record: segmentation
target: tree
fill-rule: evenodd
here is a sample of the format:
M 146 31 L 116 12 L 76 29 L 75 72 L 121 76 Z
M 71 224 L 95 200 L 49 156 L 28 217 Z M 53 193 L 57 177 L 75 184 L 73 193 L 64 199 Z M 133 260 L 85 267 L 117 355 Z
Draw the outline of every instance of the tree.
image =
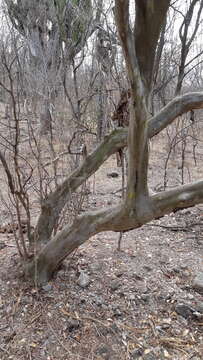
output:
M 183 21 L 180 27 L 179 31 L 179 35 L 181 43 L 181 53 L 179 66 L 178 73 L 178 78 L 175 93 L 177 95 L 180 93 L 182 86 L 183 81 L 185 77 L 191 70 L 191 68 L 188 69 L 189 66 L 194 66 L 194 62 L 202 55 L 202 51 L 196 55 L 186 63 L 187 58 L 190 50 L 191 50 L 191 45 L 195 38 L 197 34 L 198 29 L 200 25 L 203 6 L 203 1 L 196 0 L 192 0 L 189 5 L 185 17 L 183 14 Z M 197 10 L 196 18 L 194 21 L 194 13 L 196 5 L 200 6 Z M 189 31 L 192 26 L 192 22 L 195 22 L 194 26 L 190 35 Z
M 10 19 L 14 27 L 24 40 L 28 50 L 27 61 L 27 67 L 29 63 L 29 69 L 28 74 L 32 74 L 29 82 L 33 83 L 34 80 L 33 90 L 40 101 L 41 109 L 40 121 L 41 127 L 41 134 L 44 134 L 51 129 L 51 110 L 56 100 L 60 81 L 66 73 L 75 57 L 84 47 L 88 38 L 93 34 L 97 27 L 102 7 L 98 5 L 98 10 L 94 14 L 91 0 L 87 0 L 83 1 L 77 0 L 68 1 L 64 0 L 50 1 L 15 0 L 5 0 L 7 7 Z M 103 1 L 99 0 L 98 4 Z
M 151 116 L 149 110 L 156 50 L 161 30 L 170 5 L 170 0 L 163 0 L 159 2 L 155 0 L 146 1 L 140 0 L 134 0 L 135 18 L 132 28 L 129 7 L 129 0 L 115 0 L 114 12 L 118 31 L 125 59 L 131 94 L 129 130 L 125 129 L 116 129 L 102 141 L 96 150 L 86 157 L 82 165 L 78 168 L 60 185 L 44 199 L 40 215 L 33 236 L 33 243 L 37 245 L 37 254 L 26 267 L 27 275 L 33 277 L 39 285 L 49 280 L 62 261 L 76 248 L 82 244 L 92 236 L 102 231 L 113 231 L 117 232 L 135 229 L 150 221 L 161 217 L 168 213 L 203 202 L 203 180 L 156 194 L 150 195 L 148 188 L 148 162 L 149 154 L 148 145 L 149 139 L 163 130 L 179 116 L 193 109 L 203 108 L 203 92 L 198 92 L 185 94 L 181 96 L 177 96 L 155 115 Z M 129 156 L 129 167 L 126 193 L 123 201 L 118 205 L 100 210 L 88 212 L 78 216 L 70 226 L 66 226 L 54 236 L 52 236 L 54 225 L 58 220 L 61 212 L 71 195 L 89 176 L 93 174 L 108 157 L 128 144 Z
M 201 44 L 199 44 L 198 38 L 201 33 L 202 15 L 203 1 L 194 0 L 190 1 L 185 0 L 184 4 L 178 1 L 171 4 L 170 15 L 170 21 L 167 22 L 167 29 L 163 35 L 164 26 L 162 31 L 157 49 L 157 55 L 159 55 L 161 48 L 164 55 L 161 60 L 161 63 L 156 61 L 154 71 L 157 84 L 153 92 L 154 96 L 154 100 L 159 101 L 164 105 L 175 95 L 182 94 L 180 93 L 192 85 L 195 89 L 194 82 L 191 78 L 194 74 L 194 70 L 198 68 L 202 62 L 201 56 L 202 52 Z M 190 136 L 193 138 L 193 144 L 194 162 L 195 160 L 195 148 L 198 142 L 196 134 L 198 131 L 198 118 L 192 110 L 189 115 L 186 114 L 175 121 L 173 125 L 166 130 L 168 139 L 167 149 L 168 147 L 165 163 L 165 170 L 163 183 L 164 189 L 168 184 L 168 168 L 169 160 L 177 151 L 181 150 L 180 180 L 183 185 L 185 179 L 185 175 L 189 173 L 185 168 L 186 148 L 192 143 L 189 142 Z M 174 37 L 174 32 L 170 34 L 169 28 L 174 26 L 179 26 L 178 35 Z M 157 62 L 162 70 L 157 73 Z M 188 120 L 188 115 L 190 116 L 190 123 Z M 155 101 L 153 101 L 154 106 Z M 164 43 L 165 36 L 165 45 Z

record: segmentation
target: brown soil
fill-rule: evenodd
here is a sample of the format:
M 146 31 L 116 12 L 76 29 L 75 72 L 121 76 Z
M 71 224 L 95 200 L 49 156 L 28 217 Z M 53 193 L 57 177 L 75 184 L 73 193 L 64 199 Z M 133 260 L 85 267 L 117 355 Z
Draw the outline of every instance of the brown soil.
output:
M 166 216 L 139 229 L 123 234 L 120 252 L 117 248 L 119 234 L 109 232 L 98 234 L 68 258 L 52 282 L 38 290 L 20 276 L 17 251 L 12 234 L 1 234 L 1 243 L 6 246 L 0 250 L 0 359 L 73 360 L 88 359 L 95 360 L 142 359 L 147 360 L 178 359 L 190 359 L 197 360 L 203 358 L 203 316 L 181 316 L 176 312 L 178 304 L 187 304 L 195 308 L 203 303 L 203 297 L 192 289 L 192 282 L 196 273 L 203 270 L 203 206 L 199 206 Z M 115 158 L 109 160 L 88 183 L 90 190 L 87 207 L 92 209 L 113 204 L 121 199 L 121 170 L 116 167 Z M 153 190 L 160 190 L 162 185 L 165 152 L 153 142 L 150 169 L 151 186 Z M 197 152 L 197 166 L 190 171 L 191 181 L 203 175 L 203 171 L 199 164 L 202 151 L 201 146 Z M 177 168 L 180 158 L 170 164 L 170 185 L 177 183 L 180 177 Z M 90 284 L 85 288 L 81 288 L 77 283 L 80 272 L 84 272 L 89 276 Z M 117 171 L 119 176 L 115 178 L 108 177 L 107 173 Z M 192 164 L 192 154 L 188 153 L 188 161 Z

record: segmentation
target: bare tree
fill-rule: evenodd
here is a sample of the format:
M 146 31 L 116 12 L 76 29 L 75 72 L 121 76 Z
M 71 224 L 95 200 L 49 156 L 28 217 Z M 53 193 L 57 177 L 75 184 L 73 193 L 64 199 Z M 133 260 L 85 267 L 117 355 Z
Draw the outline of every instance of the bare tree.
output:
M 98 5 L 98 11 L 94 12 L 91 0 L 79 1 L 68 1 L 64 0 L 57 2 L 53 0 L 49 2 L 44 0 L 39 2 L 38 1 L 24 0 L 17 1 L 9 0 L 5 0 L 7 7 L 10 19 L 14 27 L 24 40 L 24 45 L 27 50 L 27 54 L 26 65 L 30 67 L 27 72 L 29 84 L 34 82 L 33 90 L 36 96 L 40 101 L 41 109 L 40 121 L 41 125 L 41 133 L 44 134 L 51 129 L 52 113 L 53 106 L 56 100 L 61 77 L 65 76 L 67 70 L 77 54 L 84 48 L 87 40 L 92 34 L 96 30 L 102 8 Z M 97 3 L 103 2 L 101 0 Z
M 203 2 L 194 0 L 192 1 L 186 1 L 183 5 L 180 1 L 175 4 L 171 4 L 171 23 L 169 27 L 176 23 L 176 28 L 179 24 L 177 22 L 177 17 L 181 18 L 177 39 L 173 40 L 173 35 L 171 38 L 171 51 L 165 47 L 166 56 L 162 58 L 162 71 L 159 72 L 159 84 L 154 90 L 154 99 L 160 99 L 162 104 L 166 104 L 173 94 L 177 95 L 181 93 L 183 87 L 186 92 L 187 86 L 193 84 L 193 90 L 195 87 L 194 80 L 191 82 L 191 77 L 201 64 L 202 47 L 198 40 L 198 37 L 201 33 L 202 16 Z M 191 111 L 189 117 L 181 117 L 166 131 L 167 135 L 167 145 L 168 151 L 166 155 L 165 164 L 164 180 L 163 183 L 164 189 L 168 184 L 168 167 L 171 156 L 179 153 L 181 160 L 181 165 L 178 165 L 181 169 L 179 182 L 184 183 L 186 170 L 185 167 L 186 163 L 185 161 L 186 153 L 185 149 L 189 146 L 189 142 L 192 143 L 193 151 L 197 145 L 196 136 L 195 134 L 198 130 L 198 122 L 194 111 Z M 167 30 L 165 35 L 167 39 Z
M 202 55 L 203 51 L 200 51 L 197 55 L 193 56 L 187 63 L 188 54 L 191 49 L 192 42 L 193 43 L 200 25 L 203 6 L 203 1 L 196 0 L 192 0 L 189 4 L 187 11 L 184 16 L 182 12 L 183 20 L 179 30 L 179 36 L 181 43 L 181 53 L 179 66 L 178 73 L 178 78 L 175 93 L 177 95 L 180 93 L 182 86 L 183 81 L 185 77 L 191 70 L 189 66 L 193 65 L 198 58 Z M 195 9 L 197 12 L 196 20 L 194 15 Z M 191 27 L 193 22 L 195 23 L 190 34 Z M 196 6 L 198 9 L 196 10 Z
M 41 283 L 48 281 L 61 262 L 76 248 L 82 244 L 93 235 L 102 231 L 128 231 L 139 227 L 151 220 L 159 218 L 167 213 L 203 202 L 203 180 L 194 183 L 182 186 L 150 196 L 148 189 L 148 140 L 172 123 L 177 117 L 193 109 L 203 108 L 203 93 L 190 93 L 176 97 L 152 118 L 149 113 L 150 96 L 152 85 L 153 71 L 156 49 L 162 25 L 169 7 L 170 0 L 144 2 L 140 0 L 134 0 L 136 16 L 133 28 L 130 27 L 129 1 L 115 0 L 115 14 L 117 26 L 125 58 L 131 92 L 130 121 L 128 139 L 126 129 L 120 129 L 116 130 L 106 138 L 93 153 L 87 156 L 81 167 L 77 169 L 52 193 L 45 199 L 35 232 L 40 242 L 45 244 L 27 268 L 27 273 Z M 66 226 L 51 239 L 53 225 L 72 192 L 83 182 L 112 154 L 127 143 L 129 151 L 129 162 L 128 181 L 125 199 L 116 206 L 92 212 L 88 212 L 83 215 L 77 217 L 71 226 Z

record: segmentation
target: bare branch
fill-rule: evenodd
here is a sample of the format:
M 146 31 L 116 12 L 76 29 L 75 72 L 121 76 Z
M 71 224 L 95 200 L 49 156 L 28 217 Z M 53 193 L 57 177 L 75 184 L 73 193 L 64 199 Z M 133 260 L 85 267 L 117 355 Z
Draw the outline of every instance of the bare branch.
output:
M 157 134 L 170 124 L 179 116 L 193 109 L 199 109 L 203 108 L 203 93 L 201 92 L 196 92 L 192 93 L 188 93 L 181 96 L 176 97 L 170 102 L 156 115 L 149 120 L 149 128 L 148 133 L 150 138 Z
M 203 202 L 203 180 L 189 184 L 178 187 L 172 190 L 159 193 L 153 196 L 153 204 L 156 208 L 157 216 L 164 216 L 162 215 L 170 212 L 185 208 L 195 206 L 193 205 L 199 204 Z
M 203 6 L 203 0 L 199 1 L 200 0 L 192 0 L 186 14 L 182 23 L 179 30 L 179 35 L 181 42 L 181 52 L 179 70 L 178 79 L 175 91 L 176 96 L 180 93 L 182 86 L 183 80 L 185 76 L 185 67 L 189 65 L 189 61 L 186 65 L 186 60 L 192 43 L 197 33 L 200 23 L 200 17 L 202 12 Z M 188 33 L 192 20 L 193 22 L 193 17 L 195 6 L 198 4 L 196 3 L 200 3 L 195 22 L 195 25 L 192 34 L 188 37 Z M 200 56 L 201 52 L 196 56 L 196 57 Z
M 123 147 L 127 146 L 127 139 L 128 129 L 119 128 L 121 129 L 114 130 L 108 137 L 107 135 L 104 140 L 85 160 L 81 166 L 77 169 L 52 193 L 46 198 L 42 207 L 42 211 L 37 223 L 36 231 L 42 242 L 46 242 L 51 235 L 53 228 L 59 217 L 62 209 L 69 200 L 72 193 L 85 181 L 113 154 Z M 149 120 L 148 129 L 148 137 L 151 138 L 156 135 L 175 120 L 179 116 L 193 109 L 199 109 L 203 108 L 203 93 L 189 93 L 182 96 L 177 97 L 173 100 L 156 115 Z
M 13 195 L 15 192 L 15 186 L 14 184 L 12 175 L 10 171 L 6 160 L 2 152 L 0 150 L 0 159 L 2 163 L 4 169 L 8 180 L 8 184 L 11 192 Z
M 56 190 L 47 197 L 42 206 L 42 211 L 40 216 L 38 222 L 35 232 L 38 235 L 42 242 L 47 242 L 51 235 L 53 228 L 57 222 L 60 215 L 61 211 L 70 198 L 72 193 L 92 175 L 103 163 L 106 160 L 119 149 L 127 145 L 127 129 L 118 129 L 113 131 L 110 135 L 105 137 L 104 141 L 98 146 L 96 150 L 89 154 L 81 166 L 77 169 L 59 186 L 58 186 Z
M 148 207 L 144 208 L 142 214 L 133 213 L 121 205 L 98 211 L 90 212 L 78 217 L 71 226 L 67 226 L 50 241 L 41 251 L 34 261 L 29 265 L 27 270 L 29 275 L 34 274 L 37 268 L 38 280 L 37 278 L 38 283 L 42 283 L 47 282 L 54 271 L 59 265 L 73 250 L 81 245 L 92 236 L 102 231 L 128 231 L 137 228 L 146 223 L 154 219 L 159 218 L 170 212 L 183 208 L 192 206 L 203 201 L 203 181 L 194 183 L 155 195 L 150 198 L 152 205 L 150 209 Z

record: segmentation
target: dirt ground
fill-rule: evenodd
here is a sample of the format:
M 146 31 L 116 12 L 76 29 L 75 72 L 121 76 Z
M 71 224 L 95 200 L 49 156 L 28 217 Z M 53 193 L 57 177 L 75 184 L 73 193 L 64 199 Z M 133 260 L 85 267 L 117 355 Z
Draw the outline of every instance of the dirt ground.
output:
M 152 222 L 139 229 L 123 234 L 121 245 L 121 252 L 117 250 L 119 234 L 111 232 L 101 233 L 93 237 L 66 260 L 54 279 L 40 289 L 35 288 L 20 275 L 17 250 L 12 234 L 1 234 L 0 243 L 4 244 L 0 252 L 0 359 L 29 360 L 126 360 L 134 359 L 153 360 L 171 359 L 176 360 L 203 360 L 203 296 L 192 288 L 193 280 L 198 272 L 203 271 L 203 205 L 170 214 L 157 221 Z M 86 208 L 93 209 L 113 204 L 121 200 L 121 169 L 116 167 L 116 160 L 113 158 L 108 160 L 88 182 L 90 191 Z M 165 154 L 164 148 L 151 143 L 152 153 L 150 163 L 150 179 L 152 190 L 160 192 L 162 184 Z M 197 148 L 197 164 L 190 172 L 191 181 L 203 177 L 203 171 L 201 163 L 203 152 L 203 145 Z M 169 186 L 177 184 L 180 158 L 175 156 L 169 168 Z M 192 164 L 192 155 L 190 150 L 186 157 Z M 108 174 L 114 172 L 118 173 L 118 177 L 113 178 Z

